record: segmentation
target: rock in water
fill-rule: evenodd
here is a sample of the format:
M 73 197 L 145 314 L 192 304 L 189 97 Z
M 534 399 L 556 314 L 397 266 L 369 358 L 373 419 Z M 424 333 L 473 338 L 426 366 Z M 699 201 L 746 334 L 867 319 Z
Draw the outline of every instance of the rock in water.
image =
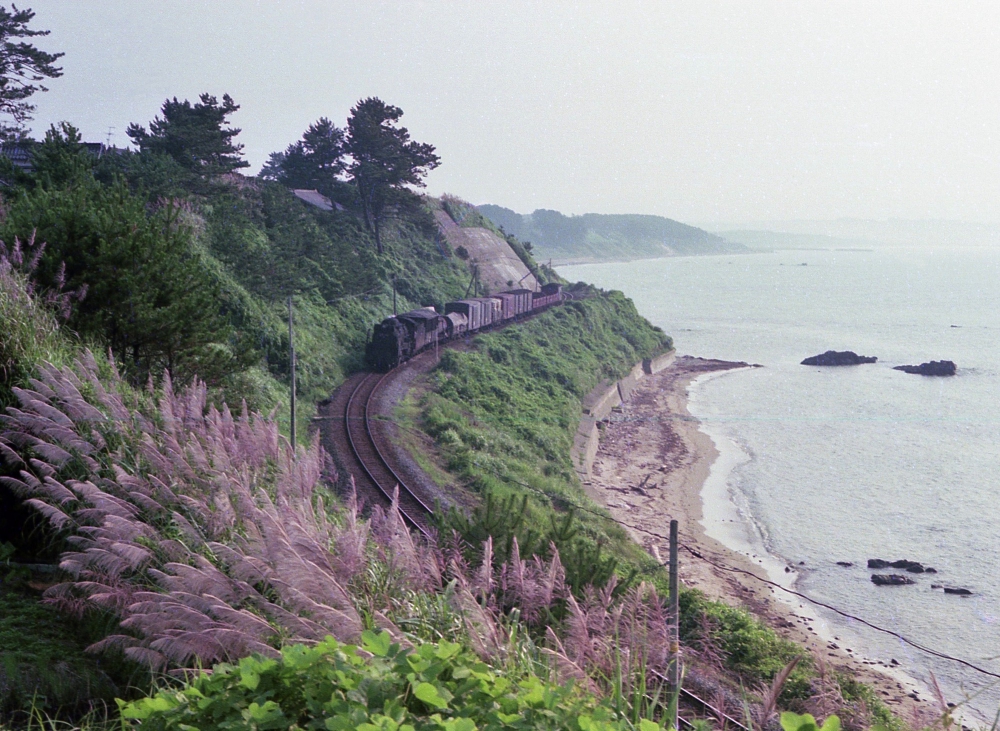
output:
M 915 584 L 914 580 L 902 575 L 894 574 L 873 574 L 871 577 L 871 582 L 878 586 L 897 586 Z
M 903 569 L 911 573 L 925 573 L 925 567 L 918 562 L 907 560 L 898 560 L 900 561 L 895 561 L 890 564 L 891 568 Z
M 969 590 L 964 588 L 960 588 L 944 587 L 943 589 L 944 593 L 948 594 L 966 596 L 972 595 L 972 592 Z
M 843 561 L 837 561 L 836 564 L 843 567 L 853 567 L 853 562 Z
M 867 567 L 871 569 L 883 569 L 888 568 L 891 566 L 890 562 L 885 560 L 875 558 L 877 559 L 869 559 L 867 563 Z
M 907 373 L 928 376 L 955 376 L 957 369 L 956 363 L 950 361 L 929 361 L 916 366 L 912 365 L 903 365 L 894 367 L 894 370 L 902 371 Z
M 831 350 L 819 355 L 807 358 L 801 362 L 802 365 L 815 366 L 846 366 L 873 363 L 877 361 L 876 357 L 861 356 L 851 351 L 833 351 Z

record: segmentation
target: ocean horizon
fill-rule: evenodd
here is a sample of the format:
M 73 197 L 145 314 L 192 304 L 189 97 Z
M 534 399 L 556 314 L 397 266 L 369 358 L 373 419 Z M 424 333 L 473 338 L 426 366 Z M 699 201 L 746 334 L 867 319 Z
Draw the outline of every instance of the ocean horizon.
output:
M 994 577 L 1000 525 L 994 518 L 1000 460 L 1000 324 L 995 319 L 1000 309 L 1000 251 L 935 248 L 848 251 L 781 251 L 743 255 L 687 257 L 560 267 L 562 276 L 625 292 L 644 316 L 673 336 L 677 353 L 762 364 L 698 380 L 691 388 L 689 408 L 721 452 L 706 486 L 706 529 L 733 549 L 755 555 L 774 577 L 812 598 L 899 633 L 921 644 L 1000 674 L 1000 584 Z M 926 653 L 822 608 L 814 609 L 826 633 L 855 656 L 892 665 L 926 684 L 934 674 L 950 702 L 964 702 L 982 717 L 993 717 L 1000 702 L 994 679 Z M 866 561 L 871 558 L 919 561 L 938 573 L 909 575 L 915 584 L 896 587 L 874 586 Z M 828 350 L 849 350 L 879 359 L 875 364 L 819 368 L 800 365 L 801 360 Z M 892 367 L 934 360 L 955 360 L 959 370 L 955 377 L 933 378 L 899 372 Z M 943 593 L 942 586 L 970 589 L 968 598 Z

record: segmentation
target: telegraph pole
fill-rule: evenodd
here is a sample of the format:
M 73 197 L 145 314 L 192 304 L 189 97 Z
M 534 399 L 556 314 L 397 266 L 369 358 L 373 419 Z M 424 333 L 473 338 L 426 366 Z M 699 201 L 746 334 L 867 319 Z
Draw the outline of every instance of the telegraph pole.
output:
M 678 569 L 678 520 L 671 520 L 669 534 L 669 600 L 668 625 L 670 656 L 670 662 L 668 670 L 668 678 L 669 690 L 673 698 L 673 718 L 668 720 L 668 726 L 677 729 L 678 720 L 677 709 L 679 698 L 680 683 L 679 674 L 679 602 Z
M 288 296 L 288 303 L 289 356 L 290 362 L 291 380 L 290 403 L 290 432 L 292 448 L 294 453 L 297 446 L 296 435 L 296 357 L 294 345 L 294 331 L 293 308 L 292 296 Z

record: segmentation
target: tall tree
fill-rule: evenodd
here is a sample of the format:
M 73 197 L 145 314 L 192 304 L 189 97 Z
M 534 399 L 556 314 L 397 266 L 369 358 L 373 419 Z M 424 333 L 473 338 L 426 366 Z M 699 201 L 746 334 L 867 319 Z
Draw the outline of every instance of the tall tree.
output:
M 155 118 L 149 125 L 149 129 L 134 123 L 127 128 L 127 134 L 143 153 L 155 153 L 168 155 L 190 172 L 200 177 L 208 179 L 250 166 L 242 157 L 243 145 L 233 141 L 242 130 L 229 127 L 228 117 L 240 108 L 227 93 L 220 104 L 215 96 L 202 93 L 199 103 L 193 104 L 188 100 L 180 101 L 176 98 L 166 100 L 161 108 L 162 117 Z
M 86 339 L 108 344 L 134 382 L 141 384 L 168 369 L 179 382 L 196 373 L 211 384 L 220 382 L 236 357 L 232 330 L 221 313 L 215 285 L 192 243 L 190 231 L 180 223 L 180 208 L 169 202 L 150 215 L 145 200 L 132 194 L 121 180 L 107 187 L 86 176 L 63 188 L 39 187 L 14 201 L 0 230 L 2 240 L 24 239 L 34 234 L 38 240 L 49 242 L 39 270 L 39 281 L 44 285 L 58 278 L 62 269 L 69 287 L 89 286 L 88 295 L 74 311 L 68 325 Z
M 345 136 L 343 130 L 335 126 L 329 119 L 323 117 L 309 126 L 300 140 L 288 146 L 284 152 L 273 152 L 261 172 L 261 177 L 279 182 L 288 187 L 314 189 L 330 196 L 346 168 L 344 145 Z
M 397 124 L 403 113 L 401 109 L 373 97 L 361 101 L 351 110 L 345 147 L 352 160 L 347 172 L 357 188 L 365 224 L 374 236 L 378 252 L 383 253 L 381 234 L 382 227 L 390 211 L 409 194 L 407 186 L 424 187 L 423 178 L 441 163 L 433 145 L 412 141 L 406 128 Z
M 27 27 L 36 14 L 29 8 L 21 10 L 12 5 L 10 10 L 0 5 L 0 113 L 11 120 L 0 121 L 0 139 L 7 141 L 16 140 L 24 136 L 26 122 L 30 121 L 36 107 L 27 101 L 35 92 L 48 90 L 40 82 L 47 78 L 59 78 L 62 74 L 62 69 L 54 64 L 64 53 L 48 53 L 21 39 L 48 35 L 49 31 L 34 30 Z

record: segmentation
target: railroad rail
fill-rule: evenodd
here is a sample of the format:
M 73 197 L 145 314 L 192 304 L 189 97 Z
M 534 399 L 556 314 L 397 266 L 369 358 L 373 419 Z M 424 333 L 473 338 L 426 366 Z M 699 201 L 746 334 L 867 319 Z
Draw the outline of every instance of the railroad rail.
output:
M 364 474 L 390 504 L 393 500 L 393 494 L 398 489 L 397 502 L 399 511 L 405 522 L 426 537 L 430 537 L 427 520 L 435 512 L 410 488 L 389 463 L 379 446 L 372 429 L 373 403 L 380 386 L 390 373 L 380 374 L 366 374 L 351 391 L 344 409 L 343 423 L 348 445 Z
M 392 466 L 379 446 L 380 436 L 373 431 L 374 406 L 378 392 L 387 378 L 393 373 L 394 369 L 385 373 L 360 373 L 348 379 L 336 395 L 321 407 L 330 413 L 319 418 L 338 423 L 343 428 L 339 433 L 330 435 L 334 443 L 346 448 L 360 466 L 363 483 L 355 483 L 359 490 L 367 491 L 391 504 L 395 493 L 399 512 L 406 524 L 428 538 L 432 537 L 428 520 L 435 512 L 406 482 Z M 689 708 L 693 706 L 719 720 L 733 730 L 751 731 L 746 725 L 681 686 L 679 702 Z M 690 720 L 679 715 L 678 721 L 686 728 L 695 728 Z M 652 673 L 666 684 L 667 678 L 659 673 Z

